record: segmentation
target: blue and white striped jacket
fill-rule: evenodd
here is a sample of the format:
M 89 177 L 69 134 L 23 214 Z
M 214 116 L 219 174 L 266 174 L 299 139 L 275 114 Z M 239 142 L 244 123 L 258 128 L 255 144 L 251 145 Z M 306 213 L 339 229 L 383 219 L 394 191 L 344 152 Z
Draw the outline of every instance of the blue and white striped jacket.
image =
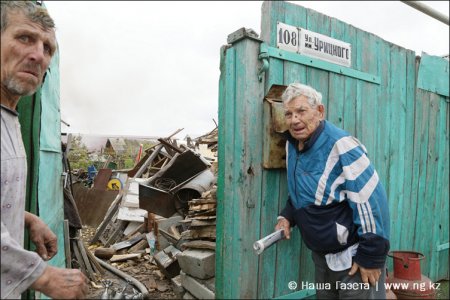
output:
M 384 267 L 386 256 L 389 249 L 389 213 L 386 193 L 373 166 L 368 159 L 365 147 L 355 138 L 343 130 L 338 128 L 328 121 L 322 121 L 307 143 L 302 151 L 298 151 L 298 141 L 289 136 L 286 148 L 289 200 L 280 215 L 289 220 L 292 226 L 297 225 L 307 246 L 312 250 L 324 254 L 341 252 L 353 244 L 360 243 L 353 261 L 366 268 L 380 268 Z

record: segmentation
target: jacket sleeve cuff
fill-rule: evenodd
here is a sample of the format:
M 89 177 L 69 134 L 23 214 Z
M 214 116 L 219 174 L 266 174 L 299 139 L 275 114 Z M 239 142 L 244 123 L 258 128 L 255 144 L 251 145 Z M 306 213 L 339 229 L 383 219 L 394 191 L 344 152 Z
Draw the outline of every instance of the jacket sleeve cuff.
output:
M 382 237 L 372 233 L 368 233 L 361 236 L 360 237 L 359 245 L 354 260 L 357 264 L 365 268 L 373 269 L 385 267 L 386 257 L 390 247 L 388 240 Z
M 281 216 L 282 217 L 288 220 L 290 224 L 291 227 L 294 227 L 296 224 L 293 217 L 294 213 L 294 208 L 291 202 L 290 198 L 288 198 L 288 199 L 285 206 L 279 215 L 278 220 Z

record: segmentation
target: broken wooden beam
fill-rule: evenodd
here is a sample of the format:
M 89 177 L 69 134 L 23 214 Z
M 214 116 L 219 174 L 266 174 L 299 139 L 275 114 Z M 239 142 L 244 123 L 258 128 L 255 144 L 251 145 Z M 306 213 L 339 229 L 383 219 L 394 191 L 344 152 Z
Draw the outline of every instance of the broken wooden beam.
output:
M 94 236 L 91 240 L 89 244 L 92 244 L 98 241 L 101 236 L 118 210 L 120 201 L 123 195 L 122 193 L 119 193 L 111 204 L 102 222 L 99 226 Z
M 128 249 L 128 253 L 133 253 L 137 251 L 145 249 L 148 245 L 149 246 L 144 233 L 144 239 L 140 240 L 140 241 L 130 248 Z
M 183 251 L 188 248 L 197 249 L 206 249 L 215 250 L 216 248 L 216 243 L 211 241 L 199 240 L 192 240 L 194 241 L 189 241 L 182 244 L 181 246 L 181 250 Z
M 134 254 L 129 254 L 115 255 L 111 257 L 110 261 L 113 262 L 125 261 L 131 259 L 136 259 L 140 258 L 142 254 L 140 253 L 132 253 Z
M 190 229 L 185 231 L 181 234 L 182 238 L 189 239 L 208 238 L 215 239 L 216 237 L 216 227 L 214 226 L 206 226 L 204 227 L 200 227 L 197 229 Z
M 64 245 L 66 264 L 66 268 L 72 268 L 71 263 L 72 260 L 70 246 L 70 238 L 69 223 L 67 219 L 65 219 L 64 222 Z
M 116 254 L 116 250 L 113 248 L 109 248 L 99 247 L 95 249 L 94 254 L 97 257 L 103 259 L 107 259 L 107 260 L 111 258 L 112 256 Z

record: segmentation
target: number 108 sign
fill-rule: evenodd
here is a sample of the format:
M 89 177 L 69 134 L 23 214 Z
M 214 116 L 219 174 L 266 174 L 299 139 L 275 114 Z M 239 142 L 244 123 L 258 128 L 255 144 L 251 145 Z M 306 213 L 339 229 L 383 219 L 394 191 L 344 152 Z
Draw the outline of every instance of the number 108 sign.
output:
M 347 67 L 351 67 L 351 44 L 312 31 L 279 22 L 277 24 L 277 47 L 283 50 L 297 53 Z
M 281 49 L 294 52 L 298 52 L 299 46 L 299 31 L 297 27 L 278 22 L 277 25 L 277 47 Z

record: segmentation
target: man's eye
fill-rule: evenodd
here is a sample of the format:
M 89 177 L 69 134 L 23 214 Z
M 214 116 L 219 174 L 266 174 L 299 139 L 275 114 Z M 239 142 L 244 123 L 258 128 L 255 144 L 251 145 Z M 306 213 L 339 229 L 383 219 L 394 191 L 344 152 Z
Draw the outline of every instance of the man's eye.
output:
M 48 45 L 46 44 L 45 43 L 44 48 L 45 53 L 46 53 L 51 55 L 52 53 L 52 48 Z
M 26 35 L 23 35 L 19 37 L 19 40 L 25 43 L 28 43 L 30 41 L 30 37 Z
M 293 115 L 292 114 L 291 112 L 285 112 L 285 117 L 289 117 Z

